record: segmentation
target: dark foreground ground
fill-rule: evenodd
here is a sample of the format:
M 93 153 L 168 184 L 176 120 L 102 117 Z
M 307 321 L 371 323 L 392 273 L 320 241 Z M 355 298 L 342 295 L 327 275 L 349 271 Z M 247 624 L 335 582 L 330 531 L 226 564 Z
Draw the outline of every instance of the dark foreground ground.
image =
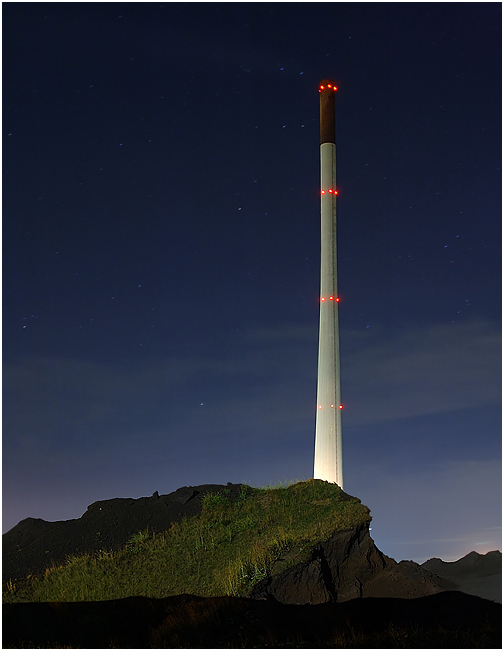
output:
M 337 604 L 330 603 L 312 606 L 283 605 L 277 602 L 227 597 L 205 598 L 188 595 L 182 595 L 160 599 L 137 597 L 105 602 L 3 604 L 3 648 L 329 648 L 501 648 L 501 608 L 499 604 L 459 592 L 444 592 L 419 599 L 364 598 Z

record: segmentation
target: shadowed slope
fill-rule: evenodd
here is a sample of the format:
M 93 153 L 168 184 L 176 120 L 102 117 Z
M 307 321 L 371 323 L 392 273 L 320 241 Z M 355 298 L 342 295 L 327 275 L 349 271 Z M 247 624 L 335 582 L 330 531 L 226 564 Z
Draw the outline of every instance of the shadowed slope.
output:
M 81 518 L 66 521 L 48 522 L 40 519 L 26 518 L 2 536 L 3 558 L 2 572 L 4 580 L 22 578 L 30 574 L 41 574 L 52 563 L 56 564 L 63 563 L 67 556 L 122 548 L 132 536 L 148 527 L 152 533 L 168 530 L 173 522 L 178 522 L 185 517 L 191 517 L 201 512 L 201 497 L 208 492 L 217 492 L 228 488 L 230 500 L 236 500 L 241 490 L 241 485 L 230 484 L 226 485 L 203 485 L 195 487 L 183 487 L 169 494 L 159 496 L 156 491 L 153 496 L 136 499 L 130 498 L 118 498 L 96 502 L 90 505 Z

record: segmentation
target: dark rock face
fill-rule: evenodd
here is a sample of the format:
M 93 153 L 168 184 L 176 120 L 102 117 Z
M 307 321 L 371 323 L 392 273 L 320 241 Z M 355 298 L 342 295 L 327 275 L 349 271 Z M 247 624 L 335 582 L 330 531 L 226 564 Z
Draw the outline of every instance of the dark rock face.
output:
M 364 586 L 376 575 L 382 573 L 389 563 L 394 561 L 383 554 L 375 545 L 369 533 L 368 524 L 347 532 L 339 532 L 326 542 L 320 544 L 318 551 L 321 557 L 325 558 L 333 583 L 337 601 L 341 601 L 364 596 Z
M 134 498 L 118 498 L 96 502 L 90 505 L 81 518 L 66 521 L 48 522 L 41 519 L 26 518 L 2 536 L 3 560 L 2 571 L 4 580 L 24 578 L 29 574 L 41 574 L 49 565 L 63 563 L 68 555 L 96 552 L 100 550 L 115 550 L 124 546 L 132 536 L 148 527 L 151 533 L 166 531 L 172 523 L 200 513 L 202 496 L 207 492 L 219 492 L 227 488 L 230 501 L 237 499 L 243 486 L 229 483 L 226 485 L 207 485 L 183 487 L 169 494 L 160 496 L 156 492 L 150 497 Z
M 285 604 L 319 604 L 329 602 L 343 602 L 351 599 L 371 596 L 376 597 L 396 597 L 411 598 L 429 595 L 442 591 L 456 589 L 454 584 L 433 574 L 410 560 L 399 563 L 381 553 L 370 536 L 368 526 L 364 525 L 353 530 L 338 532 L 328 540 L 317 545 L 313 550 L 311 559 L 261 581 L 253 588 L 250 597 L 261 599 L 274 599 Z
M 282 573 L 260 582 L 252 591 L 249 597 L 257 599 L 273 599 L 284 604 L 320 604 L 335 601 L 332 584 L 327 579 L 322 569 L 322 563 L 320 558 L 316 558 L 304 564 L 300 564 L 286 570 Z

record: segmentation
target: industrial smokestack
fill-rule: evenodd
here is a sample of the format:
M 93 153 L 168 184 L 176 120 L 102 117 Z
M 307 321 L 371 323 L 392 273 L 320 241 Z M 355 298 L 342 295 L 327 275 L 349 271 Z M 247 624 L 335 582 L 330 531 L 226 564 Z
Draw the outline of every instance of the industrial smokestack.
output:
M 343 489 L 341 418 L 340 366 L 337 281 L 336 196 L 335 93 L 337 88 L 333 80 L 322 80 L 319 85 L 320 105 L 321 225 L 321 270 L 317 404 L 314 465 L 314 478 L 338 484 Z

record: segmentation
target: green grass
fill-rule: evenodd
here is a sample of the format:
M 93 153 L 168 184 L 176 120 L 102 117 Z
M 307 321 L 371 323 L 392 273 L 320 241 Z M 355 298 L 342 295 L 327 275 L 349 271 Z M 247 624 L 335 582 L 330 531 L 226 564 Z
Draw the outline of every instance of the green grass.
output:
M 254 584 L 263 578 L 307 559 L 313 544 L 328 538 L 337 530 L 346 530 L 371 520 L 369 510 L 356 499 L 342 500 L 342 490 L 336 485 L 317 480 L 311 480 L 284 487 L 259 489 L 244 487 L 238 501 L 230 502 L 226 489 L 219 493 L 207 493 L 203 496 L 201 514 L 173 524 L 168 531 L 153 535 L 147 530 L 138 532 L 122 550 L 70 557 L 63 566 L 48 568 L 43 577 L 29 577 L 22 581 L 5 583 L 3 587 L 4 602 L 39 601 L 94 601 L 123 598 L 129 596 L 144 596 L 158 598 L 185 593 L 206 596 L 247 596 Z

